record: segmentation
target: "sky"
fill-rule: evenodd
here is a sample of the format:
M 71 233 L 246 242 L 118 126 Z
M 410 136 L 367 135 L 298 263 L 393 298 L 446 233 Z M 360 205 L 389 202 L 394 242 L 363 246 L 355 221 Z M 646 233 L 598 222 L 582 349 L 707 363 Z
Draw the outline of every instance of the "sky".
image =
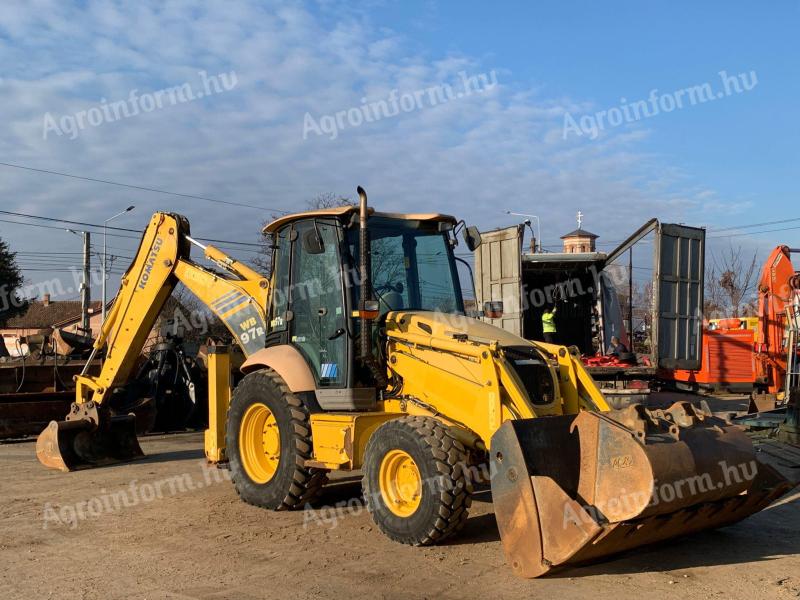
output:
M 244 260 L 255 255 L 261 222 L 283 212 L 301 210 L 313 197 L 328 193 L 354 198 L 356 186 L 364 186 L 377 210 L 449 212 L 484 230 L 518 223 L 507 211 L 537 215 L 545 248 L 558 249 L 560 235 L 576 227 L 576 212 L 583 212 L 583 226 L 599 235 L 600 248 L 607 251 L 651 217 L 708 228 L 709 256 L 734 246 L 763 259 L 777 243 L 800 247 L 797 98 L 800 93 L 799 3 L 694 2 L 597 4 L 593 2 L 324 2 L 3 2 L 0 18 L 0 210 L 98 224 L 133 204 L 136 208 L 109 224 L 139 231 L 156 209 L 189 216 L 193 235 L 237 242 L 223 247 Z M 70 269 L 80 265 L 81 241 L 62 224 L 0 213 L 0 236 L 17 251 L 28 283 L 62 280 L 62 300 L 79 296 Z M 109 289 L 113 291 L 137 244 L 137 233 L 113 231 L 107 242 L 114 259 Z M 49 174 L 43 170 L 161 190 L 169 194 Z M 98 227 L 91 228 L 96 251 L 103 246 Z

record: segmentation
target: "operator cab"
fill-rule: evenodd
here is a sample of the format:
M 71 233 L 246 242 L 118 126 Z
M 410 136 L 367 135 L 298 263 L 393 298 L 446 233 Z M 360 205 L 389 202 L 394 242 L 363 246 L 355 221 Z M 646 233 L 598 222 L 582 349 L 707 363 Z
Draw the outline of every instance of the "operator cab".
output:
M 375 405 L 376 395 L 374 380 L 361 363 L 357 343 L 361 330 L 359 312 L 361 305 L 359 208 L 353 205 L 281 217 L 264 230 L 273 237 L 272 304 L 268 309 L 267 346 L 290 344 L 303 354 L 315 379 L 317 400 L 324 409 L 367 409 Z M 388 311 L 419 310 L 464 314 L 464 304 L 454 255 L 456 220 L 450 216 L 438 214 L 403 215 L 370 211 L 368 220 L 371 270 L 370 286 L 372 299 L 377 300 L 378 324 L 382 323 Z

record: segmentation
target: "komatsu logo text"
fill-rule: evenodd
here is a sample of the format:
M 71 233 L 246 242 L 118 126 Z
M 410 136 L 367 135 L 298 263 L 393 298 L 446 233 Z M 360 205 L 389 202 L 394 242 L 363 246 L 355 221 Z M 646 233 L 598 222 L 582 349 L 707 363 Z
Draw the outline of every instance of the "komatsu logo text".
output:
M 141 276 L 138 284 L 138 288 L 143 290 L 147 283 L 152 270 L 157 258 L 158 253 L 162 245 L 163 241 L 161 238 L 156 238 L 151 250 L 146 260 L 142 276 Z

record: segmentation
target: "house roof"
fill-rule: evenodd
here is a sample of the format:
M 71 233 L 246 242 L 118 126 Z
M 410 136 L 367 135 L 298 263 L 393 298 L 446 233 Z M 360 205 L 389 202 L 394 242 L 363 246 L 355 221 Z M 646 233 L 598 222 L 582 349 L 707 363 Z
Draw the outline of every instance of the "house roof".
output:
M 560 239 L 574 238 L 581 237 L 587 237 L 593 239 L 600 237 L 598 235 L 582 229 L 583 228 L 579 228 L 575 230 L 560 237 Z
M 11 329 L 39 329 L 66 325 L 81 318 L 81 301 L 51 301 L 46 306 L 40 299 L 29 302 L 26 311 L 9 319 L 4 327 Z M 101 307 L 101 301 L 95 301 L 90 304 L 90 312 L 98 312 Z

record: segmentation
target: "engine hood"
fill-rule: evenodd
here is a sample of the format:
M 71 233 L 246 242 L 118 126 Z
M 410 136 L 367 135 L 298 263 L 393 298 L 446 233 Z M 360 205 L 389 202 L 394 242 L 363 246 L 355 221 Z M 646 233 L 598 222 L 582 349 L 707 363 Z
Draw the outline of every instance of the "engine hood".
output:
M 411 333 L 419 335 L 428 335 L 434 338 L 443 339 L 459 339 L 466 335 L 470 342 L 476 343 L 489 344 L 497 343 L 501 346 L 530 346 L 530 342 L 521 337 L 517 336 L 497 327 L 474 318 L 458 315 L 427 311 L 394 311 L 387 314 L 386 325 L 387 332 L 398 331 L 404 333 Z

